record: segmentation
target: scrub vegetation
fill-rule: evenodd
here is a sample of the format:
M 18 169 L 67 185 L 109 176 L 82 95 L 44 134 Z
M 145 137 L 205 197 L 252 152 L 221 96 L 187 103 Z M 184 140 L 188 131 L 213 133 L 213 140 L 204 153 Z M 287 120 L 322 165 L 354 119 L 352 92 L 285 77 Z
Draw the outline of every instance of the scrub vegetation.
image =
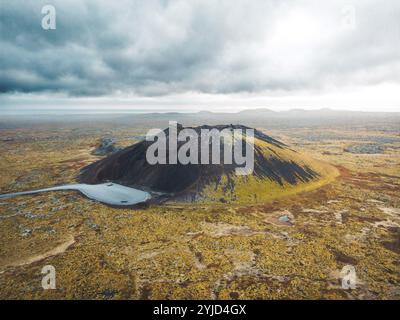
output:
M 110 207 L 88 199 L 73 191 L 53 192 L 1 200 L 0 205 L 0 298 L 7 299 L 203 299 L 400 299 L 400 261 L 399 257 L 400 219 L 400 159 L 398 133 L 375 130 L 357 130 L 357 136 L 388 138 L 382 154 L 357 154 L 343 151 L 348 147 L 359 142 L 351 129 L 302 128 L 294 130 L 258 128 L 262 131 L 285 143 L 296 151 L 297 161 L 312 166 L 321 177 L 308 183 L 276 185 L 255 177 L 236 177 L 235 202 L 223 187 L 205 189 L 208 201 L 190 202 L 172 201 L 135 209 Z M 135 137 L 145 134 L 146 130 L 123 128 L 89 129 L 67 126 L 61 127 L 21 128 L 1 129 L 0 134 L 0 193 L 21 191 L 75 182 L 82 168 L 102 158 L 94 153 L 102 136 L 112 136 L 116 148 L 125 147 L 140 139 Z M 356 290 L 342 290 L 339 271 L 348 264 L 355 266 L 358 279 Z M 42 290 L 42 267 L 49 264 L 56 268 L 56 290 Z M 256 189 L 269 190 L 260 192 L 254 193 Z

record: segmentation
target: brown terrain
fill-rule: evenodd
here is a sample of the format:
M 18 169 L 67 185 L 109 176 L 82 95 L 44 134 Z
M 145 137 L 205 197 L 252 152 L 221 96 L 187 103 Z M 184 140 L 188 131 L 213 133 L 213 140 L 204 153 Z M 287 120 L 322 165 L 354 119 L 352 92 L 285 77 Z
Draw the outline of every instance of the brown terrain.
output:
M 361 127 L 276 128 L 256 127 L 261 131 L 301 152 L 335 167 L 340 175 L 330 182 L 309 190 L 301 191 L 266 201 L 236 202 L 230 200 L 198 203 L 173 201 L 137 209 L 112 208 L 88 199 L 73 191 L 53 192 L 0 200 L 0 298 L 7 299 L 216 299 L 400 299 L 400 192 L 400 138 L 398 127 L 391 130 L 374 125 L 365 125 Z M 1 193 L 20 191 L 74 182 L 85 167 L 108 156 L 93 154 L 104 136 L 112 136 L 119 148 L 129 147 L 147 132 L 146 126 L 131 128 L 100 125 L 87 128 L 69 124 L 61 126 L 48 124 L 40 126 L 6 128 L 0 129 L 0 187 Z M 341 287 L 341 270 L 346 265 L 354 265 L 357 276 L 357 289 L 345 290 Z M 57 287 L 54 291 L 41 288 L 42 270 L 44 265 L 53 265 L 56 271 Z M 385 148 L 377 153 L 353 153 L 345 150 L 351 145 L 378 143 Z

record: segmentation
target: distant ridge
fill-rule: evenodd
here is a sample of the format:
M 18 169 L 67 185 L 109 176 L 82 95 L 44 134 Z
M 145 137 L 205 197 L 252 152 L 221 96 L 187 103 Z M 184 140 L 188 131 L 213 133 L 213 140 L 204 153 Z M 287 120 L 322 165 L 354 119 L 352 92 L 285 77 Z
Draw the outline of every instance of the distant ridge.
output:
M 254 109 L 247 109 L 237 112 L 240 114 L 252 114 L 269 113 L 275 113 L 275 111 L 265 108 L 256 108 Z

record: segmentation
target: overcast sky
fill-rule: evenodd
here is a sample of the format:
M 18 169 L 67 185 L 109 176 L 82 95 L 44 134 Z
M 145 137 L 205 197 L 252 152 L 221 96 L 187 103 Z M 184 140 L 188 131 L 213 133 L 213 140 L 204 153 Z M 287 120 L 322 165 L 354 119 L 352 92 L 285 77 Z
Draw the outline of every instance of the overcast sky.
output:
M 221 0 L 153 0 L 128 1 L 76 0 L 44 1 L 0 0 L 0 107 L 4 110 L 30 108 L 123 108 L 179 110 L 239 110 L 244 108 L 265 107 L 277 110 L 296 108 L 328 108 L 374 111 L 400 111 L 400 0 L 313 1 L 309 0 Z M 52 4 L 56 9 L 56 30 L 44 30 L 41 26 L 41 10 L 44 4 Z

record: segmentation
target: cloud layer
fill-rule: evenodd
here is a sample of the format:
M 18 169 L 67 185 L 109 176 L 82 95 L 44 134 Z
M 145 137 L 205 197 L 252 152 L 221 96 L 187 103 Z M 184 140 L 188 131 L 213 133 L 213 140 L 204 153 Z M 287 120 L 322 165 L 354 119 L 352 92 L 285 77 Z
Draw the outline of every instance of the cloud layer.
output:
M 30 1 L 15 0 L 1 2 L 0 19 L 0 92 L 3 96 L 17 93 L 50 94 L 61 93 L 75 97 L 121 95 L 150 97 L 191 92 L 219 94 L 268 92 L 272 95 L 284 92 L 319 91 L 350 85 L 368 86 L 385 83 L 400 84 L 400 2 L 396 0 L 379 1 L 375 0 L 354 0 L 351 8 L 348 1 L 335 1 L 277 0 L 244 1 L 240 0 L 193 0 L 107 1 L 97 0 L 75 1 Z M 57 30 L 44 31 L 41 27 L 41 7 L 46 4 L 53 4 L 57 11 Z

